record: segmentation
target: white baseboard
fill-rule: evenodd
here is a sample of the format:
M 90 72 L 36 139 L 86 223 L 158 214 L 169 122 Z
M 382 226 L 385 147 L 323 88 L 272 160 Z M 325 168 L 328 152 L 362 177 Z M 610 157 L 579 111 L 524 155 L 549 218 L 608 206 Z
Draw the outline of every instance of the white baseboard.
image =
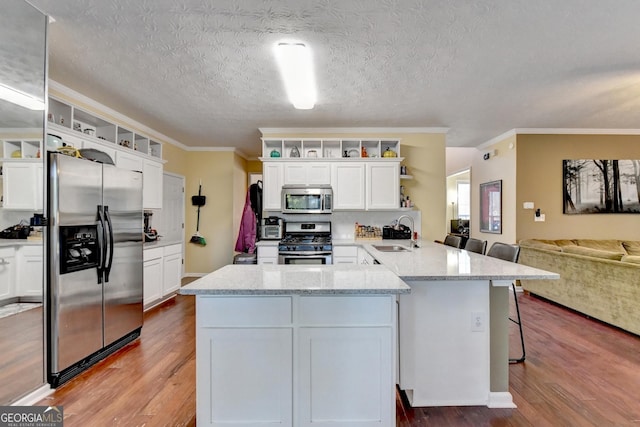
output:
M 53 393 L 54 389 L 51 388 L 49 384 L 44 384 L 39 388 L 35 390 L 18 400 L 12 403 L 11 406 L 32 406 L 47 396 Z
M 513 401 L 512 396 L 510 392 L 490 392 L 488 397 L 487 408 L 518 408 Z
M 207 275 L 209 273 L 185 273 L 183 277 L 203 277 Z

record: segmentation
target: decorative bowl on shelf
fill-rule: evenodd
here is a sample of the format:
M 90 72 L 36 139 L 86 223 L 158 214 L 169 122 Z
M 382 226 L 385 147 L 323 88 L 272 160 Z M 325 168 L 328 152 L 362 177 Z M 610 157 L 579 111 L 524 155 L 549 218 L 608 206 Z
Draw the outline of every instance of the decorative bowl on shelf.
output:
M 397 153 L 389 148 L 388 148 L 383 152 L 382 157 L 387 158 L 393 158 L 397 157 Z

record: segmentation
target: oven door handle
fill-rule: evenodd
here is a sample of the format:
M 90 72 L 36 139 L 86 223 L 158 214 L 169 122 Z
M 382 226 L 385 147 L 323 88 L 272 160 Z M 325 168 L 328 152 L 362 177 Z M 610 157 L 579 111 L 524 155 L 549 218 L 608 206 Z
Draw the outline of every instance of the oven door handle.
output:
M 280 257 L 281 256 L 288 257 L 304 257 L 323 256 L 330 255 L 333 253 L 330 251 L 324 251 L 320 252 L 316 251 L 305 251 L 303 252 L 279 252 Z

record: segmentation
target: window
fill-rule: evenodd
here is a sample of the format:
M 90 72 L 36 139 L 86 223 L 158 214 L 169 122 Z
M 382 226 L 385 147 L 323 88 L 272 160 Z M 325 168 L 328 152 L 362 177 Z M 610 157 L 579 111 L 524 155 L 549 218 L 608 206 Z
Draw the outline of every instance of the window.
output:
M 470 183 L 467 181 L 457 181 L 457 191 L 458 219 L 470 219 Z

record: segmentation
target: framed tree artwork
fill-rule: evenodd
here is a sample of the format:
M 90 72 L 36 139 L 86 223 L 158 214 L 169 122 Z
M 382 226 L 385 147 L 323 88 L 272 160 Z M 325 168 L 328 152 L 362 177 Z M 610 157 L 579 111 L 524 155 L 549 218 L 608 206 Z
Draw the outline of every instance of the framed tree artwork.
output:
M 581 160 L 563 160 L 563 214 L 629 213 L 640 213 L 640 160 L 610 160 L 585 159 Z
M 501 194 L 502 180 L 498 180 L 480 184 L 480 232 L 500 234 L 502 233 L 502 225 L 501 221 L 502 211 L 502 199 Z

